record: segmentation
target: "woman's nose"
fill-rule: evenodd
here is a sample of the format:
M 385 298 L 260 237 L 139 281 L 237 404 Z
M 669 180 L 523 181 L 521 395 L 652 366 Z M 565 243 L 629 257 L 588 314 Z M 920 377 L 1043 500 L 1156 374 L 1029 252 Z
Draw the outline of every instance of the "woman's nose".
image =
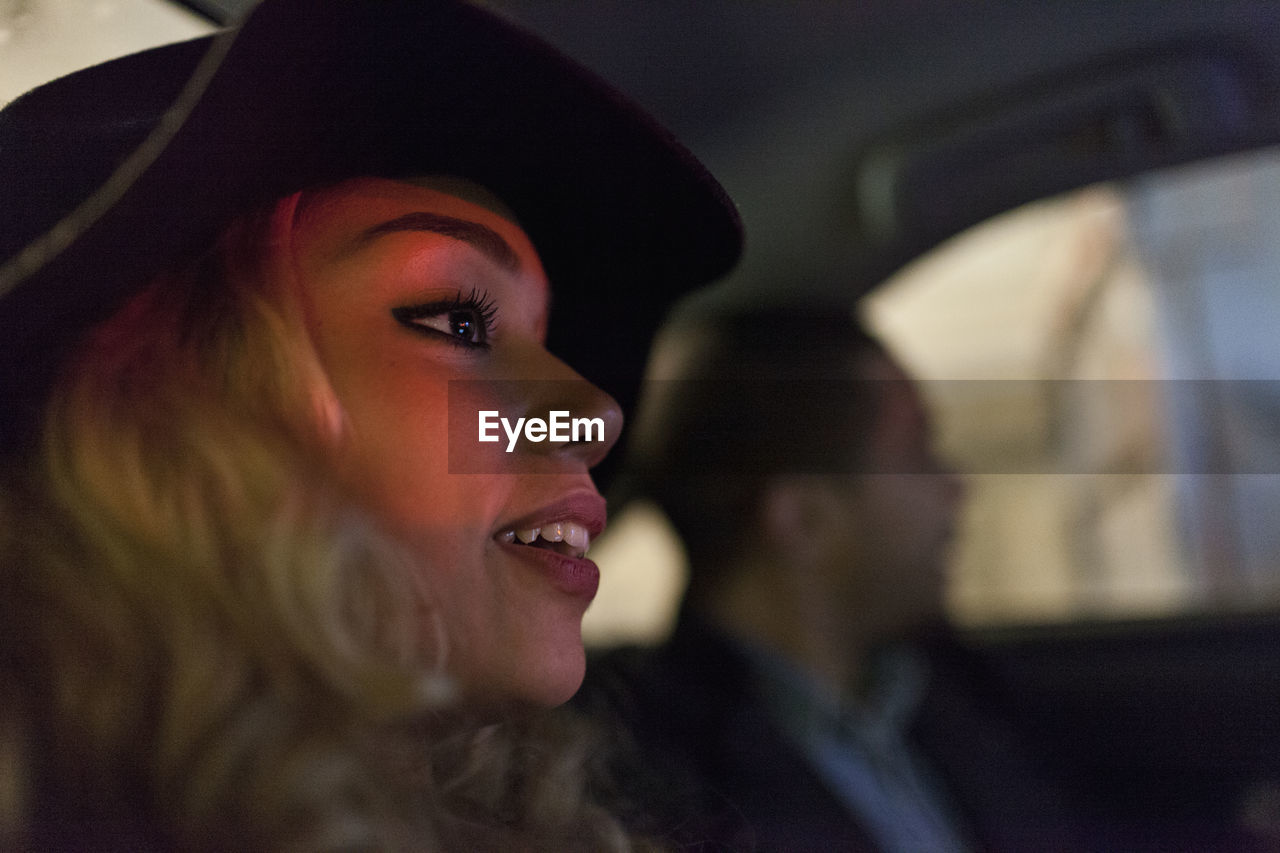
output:
M 588 469 L 603 460 L 620 436 L 624 419 L 621 407 L 610 395 L 583 377 L 543 348 L 540 352 L 529 353 L 521 372 L 531 377 L 518 385 L 526 398 L 522 407 L 527 413 L 526 417 L 539 419 L 547 424 L 545 439 L 540 441 L 521 441 L 522 451 L 535 454 L 564 456 L 580 460 Z
M 568 438 L 557 442 L 548 442 L 547 448 L 582 459 L 587 468 L 592 468 L 606 457 L 620 437 L 624 418 L 621 408 L 613 397 L 584 378 L 558 389 L 556 407 L 548 412 L 567 412 L 563 417 L 569 419 Z

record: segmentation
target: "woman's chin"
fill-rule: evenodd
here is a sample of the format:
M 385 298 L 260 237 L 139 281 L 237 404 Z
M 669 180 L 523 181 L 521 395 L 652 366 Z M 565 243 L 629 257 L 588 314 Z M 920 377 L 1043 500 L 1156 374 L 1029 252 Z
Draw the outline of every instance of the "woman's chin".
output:
M 503 689 L 494 690 L 490 681 L 489 688 L 468 693 L 468 702 L 475 711 L 486 716 L 501 716 L 516 712 L 528 712 L 548 709 L 567 703 L 581 686 L 585 672 L 585 652 L 580 641 L 575 645 L 554 655 L 548 655 L 513 675 Z
M 561 705 L 569 701 L 582 684 L 585 672 L 585 653 L 580 638 L 576 645 L 539 662 L 540 677 L 523 679 L 516 694 L 527 707 L 544 709 Z

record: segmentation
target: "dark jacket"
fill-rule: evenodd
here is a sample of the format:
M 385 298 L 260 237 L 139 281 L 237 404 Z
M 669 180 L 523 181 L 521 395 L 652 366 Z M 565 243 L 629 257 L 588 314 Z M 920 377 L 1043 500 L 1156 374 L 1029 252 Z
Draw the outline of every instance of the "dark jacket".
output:
M 680 850 L 876 851 L 873 841 L 810 764 L 806 755 L 777 728 L 757 687 L 749 660 L 734 644 L 686 612 L 669 642 L 655 648 L 621 648 L 594 659 L 575 703 L 614 731 L 612 804 L 635 830 L 663 838 Z M 945 630 L 921 643 L 932 673 L 909 735 L 956 805 L 976 851 L 1042 851 L 1086 849 L 1075 840 L 1061 800 L 1017 735 L 993 713 L 994 697 L 975 658 Z

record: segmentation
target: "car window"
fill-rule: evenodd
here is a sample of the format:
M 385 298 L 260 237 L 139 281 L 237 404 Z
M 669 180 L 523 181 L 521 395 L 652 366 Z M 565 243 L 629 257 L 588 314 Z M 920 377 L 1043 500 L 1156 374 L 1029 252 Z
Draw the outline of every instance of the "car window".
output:
M 864 299 L 864 317 L 917 377 L 932 409 L 940 452 L 965 476 L 969 493 L 954 556 L 949 597 L 950 614 L 961 625 L 988 626 L 1264 609 L 1275 605 L 1280 583 L 1280 440 L 1280 287 L 1280 149 L 1266 149 L 1094 186 L 1023 206 L 965 231 L 903 269 Z M 685 568 L 679 542 L 657 509 L 641 504 L 619 514 L 595 553 L 609 580 L 588 617 L 587 635 L 600 642 L 659 634 L 669 626 Z
M 943 450 L 970 479 L 970 498 L 952 586 L 952 609 L 961 623 L 996 623 L 1260 608 L 1275 601 L 1280 534 L 1272 520 L 1280 509 L 1277 414 L 1280 363 L 1274 341 L 1280 310 L 1277 206 L 1280 202 L 1280 152 L 1272 149 L 1141 176 L 1122 184 L 1095 186 L 1015 210 L 964 233 L 905 269 L 869 298 L 867 316 L 922 379 L 935 408 Z

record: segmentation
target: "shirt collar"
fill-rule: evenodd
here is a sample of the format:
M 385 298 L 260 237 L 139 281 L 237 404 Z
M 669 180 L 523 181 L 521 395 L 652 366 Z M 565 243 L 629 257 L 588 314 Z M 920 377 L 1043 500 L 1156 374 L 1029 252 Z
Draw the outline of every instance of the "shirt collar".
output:
M 903 645 L 885 647 L 872 654 L 868 666 L 868 688 L 862 697 L 843 696 L 772 648 L 749 640 L 734 638 L 731 642 L 745 658 L 752 669 L 756 689 L 762 701 L 779 724 L 794 736 L 806 739 L 816 734 L 851 730 L 875 738 L 901 737 L 918 713 L 928 679 L 928 665 L 916 651 Z

